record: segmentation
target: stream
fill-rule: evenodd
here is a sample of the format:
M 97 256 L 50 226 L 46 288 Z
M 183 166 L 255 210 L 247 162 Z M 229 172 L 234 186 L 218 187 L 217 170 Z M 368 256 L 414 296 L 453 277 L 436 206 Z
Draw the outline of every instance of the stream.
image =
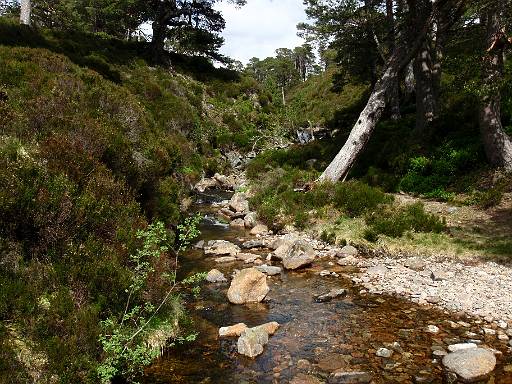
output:
M 343 267 L 326 260 L 319 260 L 311 267 L 300 271 L 286 272 L 268 278 L 269 292 L 264 302 L 255 304 L 235 305 L 229 303 L 225 295 L 230 283 L 213 284 L 205 283 L 198 300 L 190 304 L 190 311 L 199 334 L 196 342 L 172 348 L 146 370 L 144 383 L 284 383 L 311 384 L 328 382 L 329 374 L 336 370 L 368 372 L 372 378 L 371 383 L 457 383 L 444 370 L 439 359 L 432 354 L 436 350 L 446 350 L 447 345 L 468 340 L 467 332 L 475 332 L 471 339 L 479 339 L 486 345 L 506 353 L 504 347 L 479 332 L 478 320 L 473 320 L 389 296 L 360 293 L 361 288 L 345 278 L 319 275 L 320 271 L 326 269 L 342 274 L 355 272 L 354 267 Z M 252 360 L 237 353 L 236 338 L 218 339 L 218 328 L 242 322 L 250 327 L 276 320 L 281 326 L 265 347 L 263 354 Z M 247 231 L 234 229 L 216 220 L 212 204 L 230 198 L 227 192 L 211 191 L 197 196 L 196 207 L 205 217 L 200 227 L 202 240 L 226 240 L 239 244 L 244 240 L 252 238 Z M 202 249 L 191 249 L 181 259 L 181 275 L 218 268 L 230 280 L 232 270 L 251 267 L 240 261 L 226 264 L 216 264 L 213 256 L 205 256 Z M 512 384 L 511 359 L 497 353 L 498 365 L 492 376 L 481 383 Z M 323 303 L 315 303 L 314 296 L 327 292 L 332 288 L 346 288 L 350 292 L 346 297 Z M 376 352 L 382 346 L 394 352 L 389 358 L 377 357 Z M 435 325 L 441 330 L 435 334 L 426 332 L 427 325 Z M 268 254 L 268 250 L 252 251 L 263 255 L 262 260 Z

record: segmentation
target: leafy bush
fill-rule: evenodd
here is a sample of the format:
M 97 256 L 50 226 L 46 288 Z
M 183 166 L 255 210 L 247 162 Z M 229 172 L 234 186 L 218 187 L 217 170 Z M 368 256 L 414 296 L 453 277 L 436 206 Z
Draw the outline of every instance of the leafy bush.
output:
M 383 204 L 391 203 L 393 200 L 393 196 L 387 195 L 378 188 L 368 186 L 368 185 L 359 181 L 348 181 L 350 182 L 336 184 L 335 188 L 335 192 L 333 200 L 334 205 L 342 210 L 347 215 L 351 217 L 361 216 L 367 212 L 372 212 L 378 207 Z
M 366 216 L 366 222 L 369 227 L 365 234 L 365 238 L 370 241 L 376 241 L 378 235 L 382 234 L 391 237 L 401 237 L 407 231 L 440 233 L 444 230 L 446 226 L 444 222 L 440 220 L 437 216 L 425 212 L 423 203 L 416 203 L 403 207 L 399 207 L 387 206 Z

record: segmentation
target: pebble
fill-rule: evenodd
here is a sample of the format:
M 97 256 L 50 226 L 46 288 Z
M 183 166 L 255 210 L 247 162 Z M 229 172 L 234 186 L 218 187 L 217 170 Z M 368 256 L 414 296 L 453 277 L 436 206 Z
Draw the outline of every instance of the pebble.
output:
M 459 343 L 457 344 L 453 344 L 448 346 L 448 350 L 451 352 L 455 352 L 457 351 L 475 348 L 477 348 L 477 345 L 474 343 Z
M 393 353 L 393 351 L 386 348 L 379 348 L 376 352 L 376 356 L 380 357 L 387 358 L 391 357 Z
M 434 325 L 428 325 L 426 328 L 426 332 L 436 334 L 440 331 L 439 327 L 438 327 Z

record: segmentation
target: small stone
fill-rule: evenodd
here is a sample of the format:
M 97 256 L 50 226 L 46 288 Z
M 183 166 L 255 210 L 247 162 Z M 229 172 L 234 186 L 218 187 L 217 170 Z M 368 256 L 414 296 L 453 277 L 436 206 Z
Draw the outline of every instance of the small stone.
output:
M 337 263 L 338 265 L 343 266 L 347 266 L 356 264 L 358 260 L 357 259 L 356 257 L 349 255 L 338 260 Z
M 448 278 L 448 276 L 446 272 L 442 271 L 431 271 L 431 277 L 433 281 L 440 281 L 447 280 Z
M 240 246 L 245 249 L 260 248 L 265 246 L 265 242 L 264 244 L 263 240 L 248 240 L 250 241 L 246 241 Z
M 434 325 L 428 325 L 425 330 L 426 332 L 436 334 L 440 331 L 439 327 L 438 327 Z
M 448 346 L 448 350 L 451 352 L 456 352 L 461 350 L 465 350 L 475 348 L 477 348 L 477 345 L 474 343 L 460 343 L 456 344 L 453 344 Z
M 493 329 L 487 328 L 483 328 L 483 330 L 484 334 L 489 335 L 495 335 L 496 333 L 497 332 Z
M 503 333 L 499 333 L 497 336 L 498 340 L 504 341 L 508 341 L 509 340 L 509 336 L 507 336 L 507 335 Z
M 322 384 L 322 381 L 317 378 L 314 376 L 301 373 L 298 373 L 297 375 L 293 377 L 289 384 Z
M 223 256 L 225 257 L 220 257 L 215 259 L 215 262 L 218 263 L 228 263 L 233 262 L 237 260 L 237 258 L 232 256 Z
M 418 258 L 414 258 L 407 260 L 404 264 L 404 266 L 412 270 L 417 271 L 421 271 L 425 269 L 426 265 L 426 263 L 422 260 Z
M 350 372 L 346 372 L 342 370 L 338 370 L 330 374 L 328 381 L 329 384 L 366 384 L 371 382 L 372 378 L 370 373 L 361 371 L 357 372 L 358 371 Z
M 223 240 L 216 240 L 208 242 L 205 248 L 205 254 L 210 255 L 224 256 L 225 255 L 234 256 L 240 252 L 240 248 L 236 245 L 230 242 Z
M 211 283 L 226 282 L 227 280 L 224 275 L 223 273 L 216 269 L 213 269 L 209 271 L 206 277 L 206 280 Z
M 254 212 L 249 212 L 244 218 L 244 223 L 245 227 L 250 229 L 254 228 L 257 224 L 257 214 Z
M 439 358 L 443 357 L 449 353 L 444 350 L 434 350 L 433 352 L 433 356 Z
M 343 297 L 347 295 L 347 290 L 345 289 L 333 289 L 327 293 L 317 296 L 315 299 L 316 302 L 327 302 L 339 297 Z
M 500 320 L 497 322 L 497 326 L 502 329 L 507 329 L 508 327 L 508 326 L 507 322 L 503 321 L 504 320 Z
M 219 330 L 219 337 L 239 337 L 247 328 L 246 324 L 242 323 L 239 323 L 231 326 L 221 327 Z
M 269 231 L 267 226 L 262 224 L 258 224 L 253 228 L 251 229 L 250 234 L 252 235 L 265 234 Z
M 301 360 L 298 360 L 296 365 L 297 369 L 304 370 L 309 370 L 311 366 L 311 364 L 308 360 L 304 359 L 299 359 Z
M 383 264 L 378 264 L 378 265 L 368 268 L 368 270 L 366 272 L 367 274 L 372 275 L 383 275 L 387 273 L 388 272 L 388 268 Z
M 376 356 L 380 357 L 387 358 L 391 357 L 393 353 L 393 351 L 386 348 L 379 348 L 376 352 Z
M 197 242 L 194 246 L 194 248 L 199 249 L 203 249 L 205 244 L 205 241 L 203 240 L 201 240 Z
M 236 219 L 235 219 L 230 222 L 230 227 L 237 228 L 241 228 L 245 227 L 244 220 L 240 218 Z
M 350 245 L 346 245 L 339 251 L 339 255 L 346 256 L 357 256 L 359 252 L 358 252 L 357 248 L 354 247 Z
M 262 264 L 264 265 L 258 266 L 255 268 L 258 269 L 258 270 L 270 276 L 276 275 L 281 273 L 282 271 L 282 269 L 280 267 L 276 266 L 270 266 L 266 264 Z
M 248 263 L 254 262 L 256 259 L 260 258 L 260 256 L 255 254 L 247 253 L 240 253 L 236 255 L 236 257 L 237 259 L 245 262 Z

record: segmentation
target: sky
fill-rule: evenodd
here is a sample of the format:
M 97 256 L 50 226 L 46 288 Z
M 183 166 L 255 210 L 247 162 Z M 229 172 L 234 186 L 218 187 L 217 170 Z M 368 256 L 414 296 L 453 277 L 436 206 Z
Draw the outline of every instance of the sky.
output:
M 296 26 L 299 22 L 306 21 L 306 17 L 302 0 L 249 0 L 244 7 L 238 8 L 225 1 L 217 4 L 216 8 L 221 11 L 226 21 L 226 27 L 223 33 L 225 44 L 220 50 L 222 54 L 241 61 L 245 64 L 250 58 L 255 57 L 262 59 L 274 55 L 276 48 L 293 48 L 302 44 L 303 40 L 296 35 Z

